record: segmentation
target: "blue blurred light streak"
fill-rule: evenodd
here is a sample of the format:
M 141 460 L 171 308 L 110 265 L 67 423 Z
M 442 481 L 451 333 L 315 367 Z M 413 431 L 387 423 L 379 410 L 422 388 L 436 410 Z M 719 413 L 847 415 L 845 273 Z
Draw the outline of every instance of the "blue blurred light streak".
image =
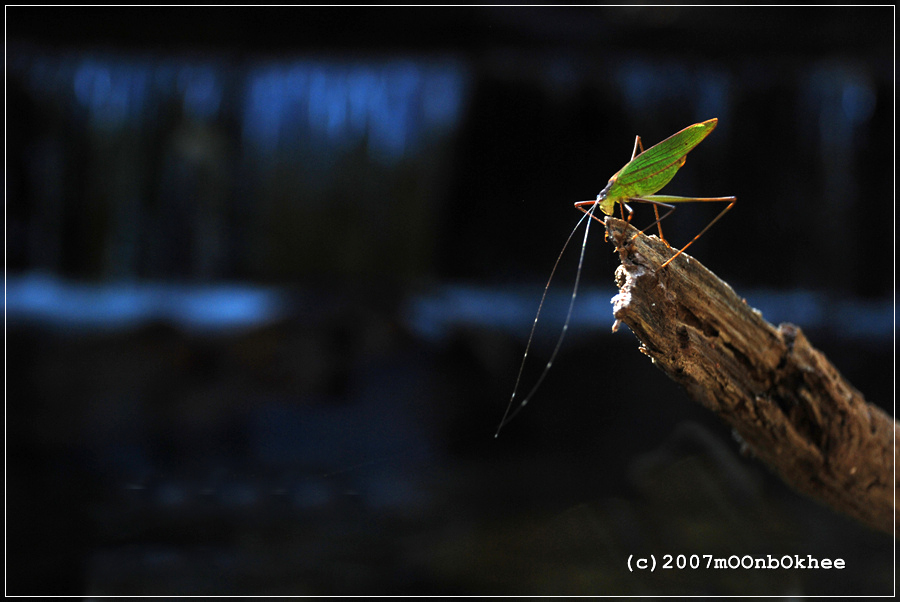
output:
M 410 298 L 405 314 L 409 328 L 424 339 L 437 343 L 447 339 L 456 329 L 475 328 L 489 328 L 510 333 L 524 341 L 530 331 L 540 300 L 541 288 L 536 286 L 528 291 L 521 289 L 502 289 L 457 284 L 439 288 L 431 293 Z M 893 320 L 894 308 L 892 299 L 869 300 L 837 298 L 823 293 L 802 290 L 784 291 L 753 289 L 745 296 L 747 303 L 761 312 L 764 319 L 775 325 L 790 321 L 807 331 L 824 330 L 843 340 L 866 340 L 878 343 L 891 342 L 894 332 Z M 568 332 L 569 336 L 609 334 L 614 320 L 611 303 L 616 291 L 612 288 L 588 288 L 579 291 Z M 545 300 L 539 321 L 545 326 L 536 330 L 536 337 L 558 337 L 567 311 L 571 293 L 567 291 L 551 291 Z
M 135 57 L 95 53 L 62 56 L 31 48 L 18 50 L 9 66 L 12 73 L 21 73 L 37 97 L 58 102 L 71 95 L 87 117 L 91 126 L 102 130 L 139 127 L 159 113 L 159 108 L 176 101 L 187 117 L 205 122 L 221 117 L 226 82 L 237 76 L 243 91 L 239 117 L 245 142 L 265 158 L 273 153 L 320 152 L 344 152 L 364 143 L 371 158 L 389 166 L 420 151 L 430 138 L 448 133 L 456 126 L 463 110 L 468 78 L 460 62 L 450 59 L 406 59 L 334 60 L 297 58 L 279 61 L 261 58 L 237 67 L 214 60 L 178 60 L 162 57 Z
M 194 285 L 159 282 L 82 283 L 66 281 L 48 274 L 32 273 L 6 277 L 6 314 L 9 325 L 24 323 L 67 329 L 107 331 L 128 329 L 155 322 L 170 323 L 189 331 L 222 332 L 259 327 L 278 319 L 284 315 L 283 296 L 276 290 L 241 284 Z
M 248 90 L 243 119 L 245 140 L 262 156 L 282 151 L 290 153 L 317 146 L 340 152 L 367 143 L 370 158 L 390 165 L 419 151 L 429 136 L 446 134 L 457 123 L 462 109 L 466 85 L 463 70 L 453 62 L 424 63 L 408 60 L 394 60 L 381 63 L 348 63 L 301 61 L 283 64 L 261 65 L 248 75 Z
M 6 277 L 6 310 L 9 324 L 32 323 L 63 328 L 107 330 L 132 328 L 153 321 L 170 323 L 188 330 L 217 332 L 258 327 L 287 317 L 287 293 L 283 290 L 244 284 L 195 285 L 159 282 L 79 283 L 66 281 L 45 273 L 31 273 Z M 488 329 L 505 332 L 523 340 L 529 334 L 540 299 L 541 289 L 483 287 L 465 284 L 447 284 L 427 293 L 409 297 L 402 310 L 407 327 L 424 340 L 439 344 L 458 329 Z M 846 299 L 812 291 L 780 291 L 753 289 L 745 295 L 747 303 L 761 312 L 770 323 L 791 322 L 807 330 L 821 329 L 848 340 L 892 341 L 894 308 L 892 299 Z M 570 335 L 608 333 L 613 323 L 611 301 L 616 292 L 613 288 L 587 288 L 579 292 L 571 320 Z M 571 293 L 567 291 L 550 291 L 545 301 L 537 337 L 557 336 L 567 311 Z

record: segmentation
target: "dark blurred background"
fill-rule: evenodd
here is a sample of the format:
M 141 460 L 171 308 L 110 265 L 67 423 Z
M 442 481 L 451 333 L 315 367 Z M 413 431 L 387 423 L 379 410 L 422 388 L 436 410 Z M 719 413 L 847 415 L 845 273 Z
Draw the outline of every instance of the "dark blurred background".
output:
M 882 8 L 566 8 L 314 9 L 6 8 L 7 594 L 632 594 L 885 595 L 894 591 L 893 541 L 794 493 L 752 458 L 742 457 L 730 432 L 651 365 L 628 330 L 610 334 L 615 257 L 595 224 L 571 328 L 550 374 L 529 406 L 493 439 L 509 398 L 542 288 L 561 246 L 580 216 L 571 203 L 592 198 L 629 158 L 636 133 L 650 146 L 692 123 L 718 116 L 718 129 L 695 150 L 666 193 L 738 197 L 738 204 L 690 250 L 773 322 L 796 322 L 871 402 L 893 409 L 894 155 L 894 9 Z M 690 569 L 631 574 L 625 564 L 631 554 L 778 555 L 844 558 L 843 571 Z M 524 376 L 526 390 L 537 378 L 562 326 L 577 263 L 580 232 L 555 277 Z M 681 247 L 721 208 L 687 204 L 665 222 L 666 237 Z M 639 206 L 636 223 L 649 224 L 651 212 Z

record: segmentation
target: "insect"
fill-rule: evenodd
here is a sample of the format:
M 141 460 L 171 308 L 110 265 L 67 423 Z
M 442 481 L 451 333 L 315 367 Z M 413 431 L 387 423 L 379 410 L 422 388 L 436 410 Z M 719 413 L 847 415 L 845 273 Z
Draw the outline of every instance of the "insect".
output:
M 611 178 L 606 186 L 593 201 L 576 202 L 575 207 L 599 221 L 592 211 L 598 207 L 605 215 L 612 215 L 616 204 L 620 204 L 621 218 L 626 219 L 623 211 L 628 210 L 627 220 L 629 224 L 634 213 L 627 201 L 653 204 L 656 220 L 644 230 L 656 224 L 661 239 L 665 242 L 660 222 L 674 211 L 676 203 L 699 202 L 725 202 L 730 203 L 689 242 L 663 264 L 660 269 L 664 268 L 698 239 L 729 210 L 733 207 L 737 200 L 734 196 L 709 198 L 687 197 L 654 194 L 665 186 L 685 163 L 687 154 L 709 135 L 716 126 L 718 120 L 714 118 L 687 127 L 645 151 L 638 135 L 631 160 Z M 658 207 L 664 207 L 669 210 L 660 217 Z
M 647 203 L 653 205 L 656 220 L 640 232 L 657 225 L 660 238 L 665 242 L 660 223 L 674 211 L 677 203 L 696 202 L 728 202 L 727 206 L 690 241 L 663 264 L 659 269 L 663 269 L 699 238 L 729 210 L 735 205 L 736 197 L 713 197 L 709 198 L 656 195 L 674 176 L 685 163 L 687 154 L 708 136 L 717 125 L 718 119 L 714 118 L 687 127 L 645 151 L 640 136 L 636 138 L 631 160 L 613 176 L 594 200 L 576 202 L 574 206 L 585 214 L 571 232 L 557 258 L 545 287 L 533 324 L 511 398 L 495 435 L 524 408 L 542 383 L 558 353 L 569 325 L 579 284 L 591 220 L 603 221 L 593 213 L 598 207 L 603 214 L 612 215 L 618 202 L 622 218 L 630 223 L 634 211 L 627 202 Z M 513 411 L 513 407 L 535 330 L 550 284 L 564 252 L 581 223 L 588 217 L 572 294 L 562 332 L 541 375 L 520 404 Z M 659 212 L 661 206 L 667 210 L 661 217 Z M 625 210 L 629 213 L 626 219 Z

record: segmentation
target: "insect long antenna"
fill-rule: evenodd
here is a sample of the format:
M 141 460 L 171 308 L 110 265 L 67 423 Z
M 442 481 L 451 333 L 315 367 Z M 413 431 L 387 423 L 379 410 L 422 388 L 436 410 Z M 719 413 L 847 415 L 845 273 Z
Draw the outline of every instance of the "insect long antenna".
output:
M 594 203 L 589 210 L 584 210 L 584 214 L 573 229 L 562 248 L 556 260 L 544 289 L 532 327 L 511 397 L 503 417 L 495 434 L 495 439 L 499 434 L 500 430 L 514 418 L 525 406 L 535 393 L 547 375 L 560 349 L 570 322 L 579 284 L 591 220 L 587 221 L 572 294 L 562 331 L 552 353 L 539 378 L 520 404 L 512 411 L 513 404 L 517 394 L 526 361 L 535 332 L 536 326 L 554 274 L 567 247 L 578 228 L 585 219 L 589 217 L 593 218 L 593 212 L 598 203 Z

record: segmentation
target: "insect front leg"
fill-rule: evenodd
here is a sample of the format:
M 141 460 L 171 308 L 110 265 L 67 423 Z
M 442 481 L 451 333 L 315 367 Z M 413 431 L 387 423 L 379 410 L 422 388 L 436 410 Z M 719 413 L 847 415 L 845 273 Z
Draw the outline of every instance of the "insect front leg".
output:
M 600 223 L 604 223 L 603 219 L 593 214 L 593 209 L 597 206 L 598 202 L 596 201 L 587 201 L 575 203 L 575 207 L 584 213 L 588 215 L 593 219 Z M 585 205 L 590 206 L 589 210 L 584 208 Z

